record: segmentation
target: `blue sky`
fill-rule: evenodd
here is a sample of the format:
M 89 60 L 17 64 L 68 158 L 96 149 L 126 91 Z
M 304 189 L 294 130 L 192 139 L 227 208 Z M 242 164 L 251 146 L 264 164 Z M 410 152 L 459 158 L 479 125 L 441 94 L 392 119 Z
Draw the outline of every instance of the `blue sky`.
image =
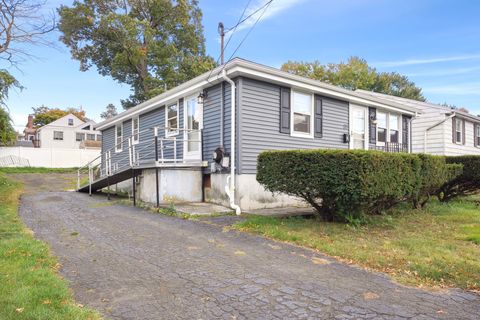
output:
M 276 67 L 289 60 L 311 61 L 317 59 L 324 63 L 346 61 L 352 54 L 363 58 L 380 71 L 396 71 L 406 75 L 423 89 L 425 95 L 429 101 L 441 103 L 445 102 L 465 107 L 475 114 L 480 114 L 480 2 L 476 1 L 412 0 L 399 1 L 389 0 L 273 0 L 262 18 L 235 55 L 264 64 Z M 90 118 L 99 121 L 99 115 L 108 103 L 115 103 L 120 110 L 120 99 L 128 97 L 130 90 L 128 86 L 120 84 L 110 78 L 100 76 L 94 68 L 87 72 L 79 72 L 79 63 L 71 59 L 68 49 L 59 42 L 55 48 L 37 47 L 28 48 L 29 52 L 38 58 L 21 62 L 20 70 L 11 70 L 25 87 L 24 91 L 11 93 L 8 104 L 16 126 L 22 128 L 32 107 L 43 105 L 65 108 L 82 106 Z M 227 28 L 235 24 L 249 0 L 226 1 L 200 0 L 200 6 L 203 11 L 203 23 L 205 30 L 207 53 L 217 58 L 219 53 L 219 40 L 216 26 L 221 19 Z M 252 26 L 258 16 L 254 16 L 236 31 L 227 49 L 226 58 L 230 57 L 233 51 Z M 268 0 L 251 0 L 247 14 L 264 5 Z M 48 2 L 50 7 L 54 8 L 61 4 L 71 4 L 71 0 L 54 0 Z M 59 34 L 51 34 L 52 39 L 57 41 Z

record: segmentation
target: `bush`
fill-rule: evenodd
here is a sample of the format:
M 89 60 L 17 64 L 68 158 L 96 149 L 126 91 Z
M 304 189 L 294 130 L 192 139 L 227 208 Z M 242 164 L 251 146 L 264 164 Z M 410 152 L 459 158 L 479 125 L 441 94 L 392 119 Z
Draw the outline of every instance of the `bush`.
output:
M 321 216 L 328 220 L 350 220 L 354 218 L 359 218 L 365 213 L 377 213 L 392 206 L 397 203 L 413 197 L 417 195 L 420 183 L 418 175 L 421 169 L 421 161 L 418 156 L 409 154 L 397 154 L 372 151 L 312 150 L 296 150 L 292 151 L 267 151 L 258 156 L 257 180 L 268 190 L 272 192 L 279 192 L 302 198 L 316 209 Z
M 445 157 L 399 153 L 395 154 L 375 151 L 345 150 L 295 150 L 291 151 L 266 151 L 258 156 L 257 181 L 269 191 L 283 193 L 301 198 L 313 206 L 324 219 L 329 220 L 353 221 L 361 218 L 365 214 L 377 214 L 400 202 L 411 201 L 417 208 L 425 206 L 428 200 L 448 179 L 452 173 L 446 164 Z M 454 170 L 459 170 L 457 165 Z
M 476 193 L 480 191 L 480 156 L 470 155 L 465 156 L 459 156 L 447 157 L 446 160 L 450 167 L 451 168 L 452 178 L 441 187 L 438 193 L 439 199 L 444 202 L 447 202 L 456 197 L 468 195 Z M 463 166 L 461 170 L 459 166 Z
M 418 154 L 418 156 L 421 161 L 421 165 L 419 174 L 420 184 L 417 192 L 413 195 L 412 199 L 413 207 L 419 209 L 425 207 L 431 195 L 436 195 L 439 189 L 443 185 L 453 177 L 456 176 L 458 169 L 458 165 L 447 165 L 445 157 L 441 156 L 435 156 L 423 154 Z

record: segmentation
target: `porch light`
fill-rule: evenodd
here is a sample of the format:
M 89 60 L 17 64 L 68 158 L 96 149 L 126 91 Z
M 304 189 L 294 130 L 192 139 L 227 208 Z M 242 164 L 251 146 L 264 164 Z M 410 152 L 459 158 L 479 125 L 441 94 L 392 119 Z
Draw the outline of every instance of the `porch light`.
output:
M 203 104 L 205 99 L 207 98 L 207 93 L 204 91 L 200 92 L 200 93 L 197 98 L 198 104 Z
M 376 117 L 377 116 L 371 115 L 373 116 L 370 116 L 371 123 L 374 125 L 377 125 L 378 121 Z

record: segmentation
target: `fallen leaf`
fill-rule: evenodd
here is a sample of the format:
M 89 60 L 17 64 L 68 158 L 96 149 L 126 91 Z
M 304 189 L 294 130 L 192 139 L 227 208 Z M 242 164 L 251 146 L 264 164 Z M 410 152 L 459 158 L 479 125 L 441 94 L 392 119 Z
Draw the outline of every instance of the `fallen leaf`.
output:
M 316 257 L 312 257 L 311 260 L 314 264 L 323 265 L 330 264 L 330 260 L 329 262 L 328 260 Z
M 46 305 L 49 304 L 51 304 L 51 301 L 47 299 L 48 300 L 44 300 L 42 303 Z
M 247 254 L 243 251 L 238 250 L 233 253 L 236 255 L 245 255 Z
M 379 295 L 375 293 L 371 292 L 366 292 L 362 294 L 364 295 L 363 296 L 364 300 L 374 300 L 379 298 Z
M 21 313 L 24 311 L 24 308 L 18 308 L 17 307 L 16 312 Z

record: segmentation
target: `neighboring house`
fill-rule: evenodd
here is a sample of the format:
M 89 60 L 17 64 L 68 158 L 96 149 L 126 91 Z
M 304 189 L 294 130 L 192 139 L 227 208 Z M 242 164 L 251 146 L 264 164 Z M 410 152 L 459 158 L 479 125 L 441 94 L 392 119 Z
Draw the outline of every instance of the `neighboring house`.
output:
M 101 132 L 94 129 L 95 123 L 94 121 L 85 122 L 81 120 L 73 114 L 69 114 L 48 124 L 36 129 L 36 140 L 38 140 L 38 147 L 43 148 L 73 149 L 86 148 L 100 148 L 101 144 Z
M 227 205 L 239 211 L 238 206 L 245 210 L 260 208 L 296 205 L 300 204 L 299 200 L 283 195 L 275 195 L 266 191 L 256 180 L 257 156 L 264 150 L 329 148 L 334 149 L 376 149 L 397 152 L 410 150 L 410 119 L 416 115 L 416 110 L 401 103 L 364 95 L 303 77 L 290 74 L 273 68 L 236 58 L 226 64 L 189 81 L 97 125 L 96 129 L 102 131 L 102 163 L 98 178 L 92 185 L 92 191 L 134 177 L 137 196 L 144 201 L 155 203 L 158 195 L 159 202 L 206 201 Z M 387 122 L 380 138 L 371 139 L 371 133 L 376 134 L 375 123 L 380 123 L 379 115 L 386 115 Z M 156 152 L 159 159 L 155 163 Z
M 29 115 L 28 118 L 27 124 L 23 132 L 23 135 L 22 140 L 31 141 L 34 147 L 38 147 L 39 145 L 38 141 L 36 137 L 37 129 L 34 127 L 33 122 L 33 115 Z
M 459 155 L 480 155 L 480 117 L 468 113 L 463 111 L 452 109 L 445 106 L 382 94 L 360 90 L 355 92 L 378 98 L 399 103 L 406 106 L 418 109 L 420 113 L 413 119 L 412 146 L 412 151 L 416 153 L 425 153 L 450 156 Z

